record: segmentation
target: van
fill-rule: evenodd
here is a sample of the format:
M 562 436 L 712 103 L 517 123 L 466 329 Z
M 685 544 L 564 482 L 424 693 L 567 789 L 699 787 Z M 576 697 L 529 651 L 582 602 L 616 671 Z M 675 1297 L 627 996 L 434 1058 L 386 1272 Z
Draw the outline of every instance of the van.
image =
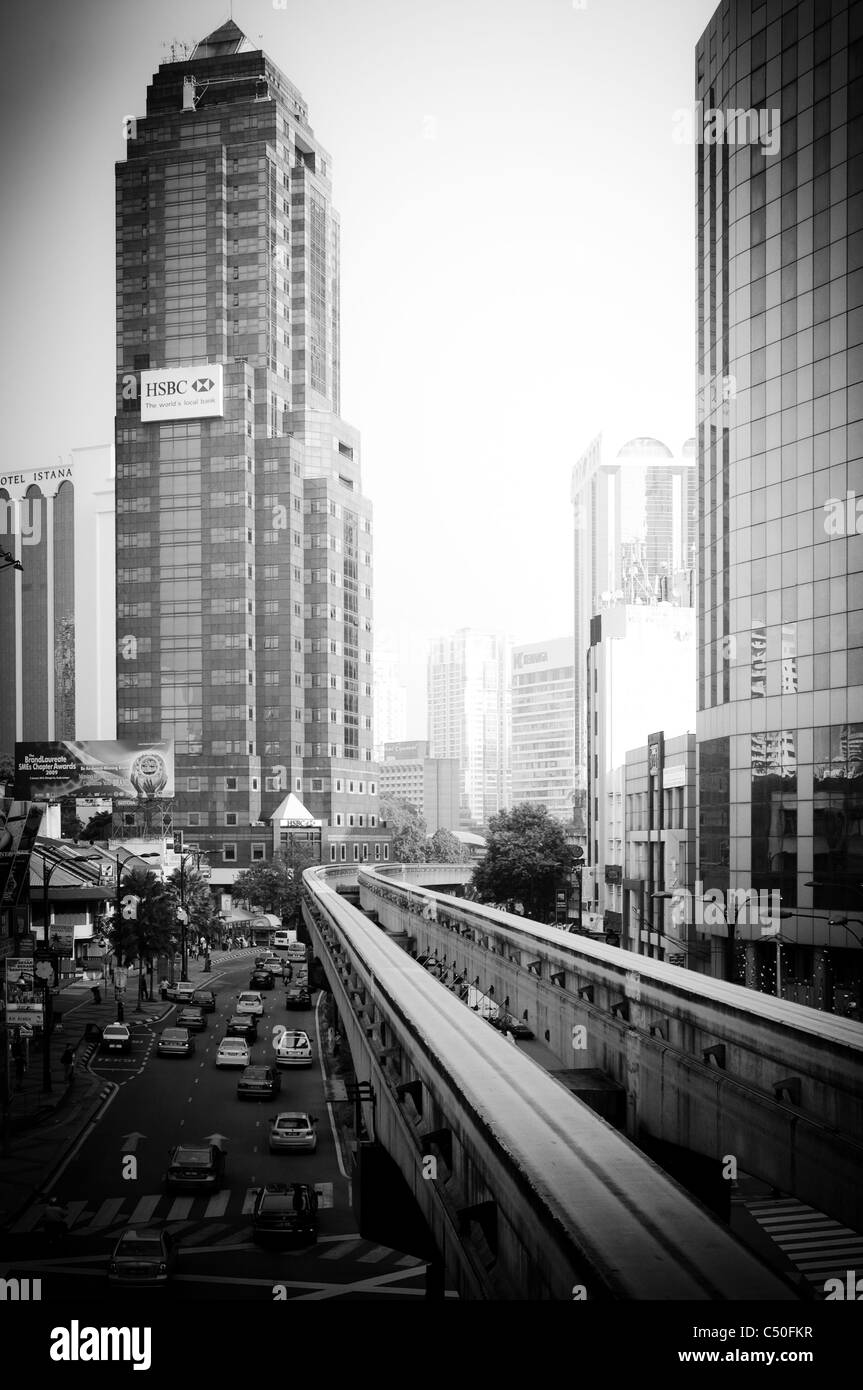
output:
M 273 940 L 273 946 L 276 948 L 285 948 L 296 942 L 297 936 L 295 931 L 285 929 L 283 930 L 278 930 L 274 933 Z
M 305 944 L 295 939 L 292 943 L 287 946 L 287 958 L 289 962 L 296 962 L 305 963 L 307 958 L 306 949 Z

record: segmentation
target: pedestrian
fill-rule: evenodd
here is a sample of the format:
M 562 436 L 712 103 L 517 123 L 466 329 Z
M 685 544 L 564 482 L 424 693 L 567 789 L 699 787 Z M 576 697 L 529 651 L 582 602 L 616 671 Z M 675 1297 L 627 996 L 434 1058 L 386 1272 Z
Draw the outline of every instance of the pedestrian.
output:
M 95 1004 L 101 1004 L 101 992 L 98 984 L 91 987 L 92 998 Z
M 117 1022 L 124 1023 L 124 1005 L 122 1000 L 117 1000 Z
M 160 996 L 163 1001 L 167 1001 L 169 984 L 167 979 L 163 977 L 160 982 L 159 988 Z
M 150 999 L 150 993 L 146 977 L 142 970 L 140 985 L 141 989 L 141 997 L 148 1002 Z
M 75 1059 L 75 1053 L 68 1043 L 61 1056 L 61 1063 L 64 1067 L 64 1078 L 66 1085 L 70 1085 L 74 1079 Z

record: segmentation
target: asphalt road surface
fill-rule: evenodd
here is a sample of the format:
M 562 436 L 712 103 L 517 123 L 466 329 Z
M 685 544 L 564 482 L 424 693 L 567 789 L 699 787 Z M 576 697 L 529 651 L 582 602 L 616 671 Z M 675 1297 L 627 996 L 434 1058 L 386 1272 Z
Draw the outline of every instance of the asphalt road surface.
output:
M 158 1057 L 155 1046 L 160 1030 L 176 1023 L 176 1009 L 157 1025 L 131 1020 L 134 1047 L 129 1057 L 94 1056 L 90 1067 L 120 1089 L 68 1160 L 51 1190 L 69 1210 L 69 1230 L 58 1245 L 49 1248 L 39 1228 L 43 1204 L 36 1203 L 21 1215 L 5 1238 L 1 1277 L 41 1278 L 41 1301 L 130 1301 L 166 1293 L 107 1284 L 107 1264 L 117 1239 L 128 1225 L 147 1221 L 166 1224 L 179 1241 L 179 1257 L 170 1289 L 171 1301 L 205 1299 L 416 1299 L 425 1295 L 425 1266 L 419 1259 L 360 1238 L 351 1209 L 349 1184 L 331 1125 L 319 1056 L 316 1011 L 286 1011 L 282 984 L 264 995 L 265 1011 L 252 1052 L 253 1064 L 273 1058 L 272 1029 L 276 1023 L 305 1029 L 313 1039 L 313 1066 L 281 1069 L 282 1089 L 276 1101 L 240 1101 L 235 1093 L 240 1069 L 216 1069 L 214 1057 L 240 990 L 248 987 L 249 960 L 226 965 L 213 982 L 218 1004 L 190 1057 Z M 318 1242 L 301 1250 L 260 1248 L 252 1240 L 250 1213 L 258 1187 L 273 1181 L 306 1181 L 317 1185 L 320 1204 Z M 201 1142 L 215 1135 L 226 1155 L 225 1182 L 220 1193 L 199 1196 L 164 1193 L 163 1181 L 170 1147 L 181 1142 Z M 268 1120 L 280 1109 L 306 1110 L 318 1117 L 318 1148 L 314 1154 L 268 1153 Z

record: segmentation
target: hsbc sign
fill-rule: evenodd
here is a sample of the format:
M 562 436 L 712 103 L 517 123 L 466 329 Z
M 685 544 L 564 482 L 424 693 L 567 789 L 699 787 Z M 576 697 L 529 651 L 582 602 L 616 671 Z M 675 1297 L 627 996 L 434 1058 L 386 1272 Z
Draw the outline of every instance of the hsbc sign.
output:
M 141 376 L 140 401 L 142 422 L 169 422 L 180 419 L 194 419 L 223 416 L 223 367 L 220 363 L 198 366 L 142 371 Z

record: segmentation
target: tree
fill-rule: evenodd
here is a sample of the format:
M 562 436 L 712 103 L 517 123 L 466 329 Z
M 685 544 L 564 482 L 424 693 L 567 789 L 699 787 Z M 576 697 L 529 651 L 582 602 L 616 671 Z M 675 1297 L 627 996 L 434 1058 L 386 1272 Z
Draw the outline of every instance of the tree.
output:
M 254 907 L 287 920 L 298 915 L 300 910 L 303 871 L 318 862 L 315 850 L 308 842 L 292 840 L 274 855 L 273 860 L 257 864 L 237 875 L 232 890 L 232 896 L 245 902 L 250 909 Z
M 112 810 L 95 813 L 81 831 L 78 837 L 79 840 L 91 843 L 98 841 L 107 843 L 111 837 L 113 815 Z
M 540 921 L 554 911 L 556 892 L 568 881 L 574 859 L 561 823 L 548 815 L 547 808 L 539 804 L 525 803 L 490 817 L 487 854 L 474 871 L 473 883 L 482 902 L 522 901 L 527 916 Z
M 183 874 L 183 887 L 181 895 L 181 876 L 179 868 L 175 869 L 166 881 L 175 894 L 177 908 L 183 903 L 188 914 L 188 930 L 195 939 L 203 935 L 208 938 L 213 914 L 209 883 L 200 870 L 187 862 Z
M 121 965 L 129 965 L 136 961 L 151 962 L 154 955 L 171 953 L 171 938 L 176 926 L 177 900 L 171 886 L 162 882 L 151 871 L 142 869 L 124 875 L 120 889 L 121 903 L 128 898 L 137 898 L 136 916 L 112 913 L 108 933 L 112 949 Z
M 6 752 L 0 752 L 0 794 L 6 794 L 11 795 L 15 777 L 15 763 L 14 756 Z M 4 793 L 4 786 L 6 790 Z
M 428 834 L 425 820 L 415 805 L 403 799 L 385 795 L 380 799 L 380 814 L 382 820 L 393 833 L 390 855 L 392 863 L 412 863 L 425 862 L 428 858 Z
M 440 827 L 431 838 L 429 845 L 429 858 L 431 862 L 448 863 L 455 863 L 466 862 L 470 857 L 470 851 L 448 828 Z

